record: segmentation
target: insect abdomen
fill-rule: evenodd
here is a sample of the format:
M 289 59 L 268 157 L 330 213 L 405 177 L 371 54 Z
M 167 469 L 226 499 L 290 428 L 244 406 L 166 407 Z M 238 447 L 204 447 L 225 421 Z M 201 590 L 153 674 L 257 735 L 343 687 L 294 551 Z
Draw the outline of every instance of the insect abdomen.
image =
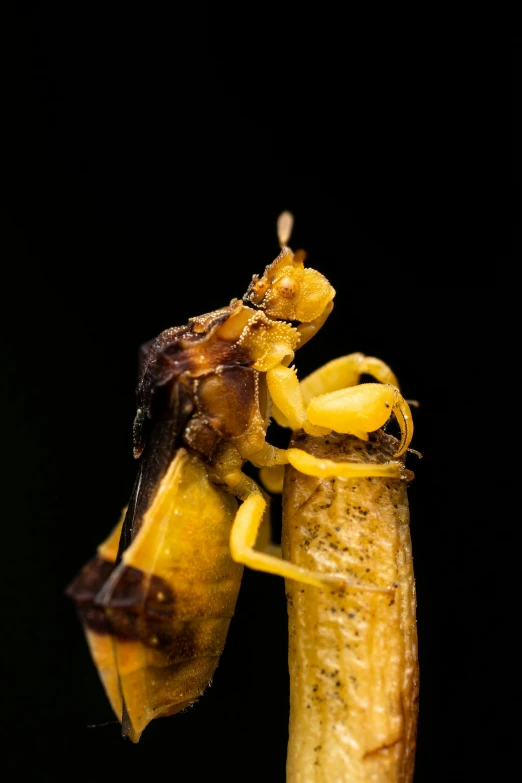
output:
M 154 718 L 173 714 L 194 702 L 205 690 L 218 664 L 237 598 L 243 567 L 232 561 L 229 551 L 229 536 L 237 505 L 235 498 L 211 484 L 202 461 L 180 449 L 166 472 L 134 540 L 99 591 L 92 595 L 97 569 L 106 576 L 106 565 L 101 570 L 99 556 L 88 564 L 69 592 L 79 605 L 93 655 L 115 712 L 122 721 L 124 734 L 137 742 L 146 725 Z M 117 690 L 108 664 L 109 640 L 112 653 L 112 670 L 118 672 Z M 91 597 L 85 586 L 91 582 Z

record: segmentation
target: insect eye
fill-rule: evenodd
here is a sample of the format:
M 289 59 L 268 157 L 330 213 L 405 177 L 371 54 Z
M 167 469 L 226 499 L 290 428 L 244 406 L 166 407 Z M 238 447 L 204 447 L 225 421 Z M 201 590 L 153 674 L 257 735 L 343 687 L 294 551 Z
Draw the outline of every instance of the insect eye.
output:
M 279 294 L 285 298 L 291 299 L 295 297 L 298 291 L 298 282 L 288 275 L 286 275 L 280 279 L 277 286 Z

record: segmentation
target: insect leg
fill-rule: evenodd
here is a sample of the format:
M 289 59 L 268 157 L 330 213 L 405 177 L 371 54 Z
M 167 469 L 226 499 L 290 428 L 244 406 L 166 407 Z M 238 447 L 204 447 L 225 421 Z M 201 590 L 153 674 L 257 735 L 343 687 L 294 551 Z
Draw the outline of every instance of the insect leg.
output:
M 303 394 L 294 368 L 289 368 L 280 364 L 266 372 L 267 384 L 273 403 L 284 418 L 284 426 L 288 426 L 295 431 L 304 427 L 309 434 L 319 436 L 327 433 L 332 430 L 322 427 L 316 427 L 307 422 L 307 418 Z M 283 423 L 273 410 L 274 417 L 278 423 Z
M 258 535 L 258 531 L 266 509 L 266 502 L 260 492 L 254 491 L 242 504 L 236 515 L 231 532 L 230 543 L 231 554 L 233 559 L 254 569 L 282 576 L 286 578 L 293 578 L 311 584 L 320 585 L 326 583 L 341 586 L 346 580 L 341 575 L 322 575 L 321 577 L 302 568 L 286 562 L 274 556 L 254 550 L 254 546 Z
M 387 464 L 370 466 L 363 463 L 336 462 L 331 460 L 318 459 L 300 449 L 295 448 L 286 450 L 286 456 L 290 464 L 302 473 L 323 478 L 334 477 L 342 477 L 349 478 L 373 476 L 386 476 L 394 478 L 404 478 L 409 473 L 402 470 L 400 463 L 391 462 Z M 259 473 L 259 478 L 264 488 L 274 494 L 282 494 L 285 472 L 283 464 L 270 467 L 263 467 Z
M 277 494 L 282 494 L 285 471 L 284 465 L 276 465 L 274 466 L 261 468 L 259 475 L 260 480 L 264 487 L 270 492 Z
M 228 449 L 221 457 L 220 462 L 214 466 L 219 476 L 243 502 L 234 519 L 230 536 L 230 549 L 233 560 L 248 566 L 252 569 L 274 574 L 301 582 L 318 586 L 330 585 L 340 588 L 352 589 L 383 593 L 392 593 L 394 588 L 382 588 L 353 584 L 342 574 L 317 573 L 283 560 L 279 556 L 254 549 L 258 539 L 267 539 L 266 533 L 259 535 L 263 520 L 267 525 L 267 502 L 257 484 L 238 469 L 238 460 L 233 449 Z M 271 551 L 276 551 L 275 546 Z
M 327 574 L 314 572 L 283 560 L 274 554 L 275 548 L 270 549 L 272 553 L 258 551 L 254 548 L 258 539 L 269 540 L 266 534 L 259 535 L 264 520 L 266 525 L 267 502 L 256 482 L 241 471 L 243 458 L 236 448 L 229 444 L 213 463 L 211 476 L 213 480 L 227 485 L 232 493 L 243 501 L 234 519 L 230 536 L 230 549 L 233 560 L 254 569 L 278 575 L 301 582 L 318 586 L 330 585 L 342 588 L 382 593 L 392 593 L 394 588 L 382 588 L 351 583 L 344 575 L 336 573 Z M 394 463 L 391 469 L 386 466 L 371 466 L 377 470 L 384 467 L 384 475 L 398 477 L 401 466 Z M 285 454 L 285 462 L 290 454 L 287 450 Z M 297 448 L 290 451 L 301 453 Z M 383 475 L 382 471 L 373 475 Z M 360 470 L 355 475 L 362 475 Z M 343 463 L 332 463 L 338 466 Z M 370 466 L 362 465 L 363 469 Z
M 239 444 L 239 450 L 243 458 L 251 462 L 257 467 L 267 467 L 284 466 L 288 461 L 286 457 L 286 450 L 274 446 L 264 441 L 262 446 L 254 451 L 245 443 Z
M 270 496 L 261 489 L 261 491 L 266 502 L 266 507 L 260 525 L 256 541 L 256 548 L 261 551 L 279 558 L 282 558 L 282 553 L 281 546 L 272 542 L 272 537 Z
M 351 583 L 344 575 L 337 573 L 318 573 L 281 559 L 273 555 L 257 551 L 254 548 L 258 533 L 266 508 L 266 502 L 259 490 L 255 490 L 246 499 L 237 512 L 232 528 L 230 540 L 231 557 L 237 562 L 242 563 L 253 569 L 277 575 L 303 583 L 319 586 L 326 585 L 369 592 L 393 594 L 394 587 L 385 588 Z
M 340 462 L 316 457 L 301 449 L 291 447 L 287 452 L 289 463 L 302 474 L 323 478 L 337 477 L 342 478 L 360 478 L 377 476 L 408 479 L 409 471 L 404 470 L 400 462 L 390 462 L 382 464 L 374 463 L 368 463 Z
M 330 361 L 305 378 L 300 384 L 304 405 L 308 404 L 314 396 L 357 385 L 363 373 L 371 375 L 380 382 L 390 384 L 399 388 L 399 384 L 397 378 L 389 366 L 377 358 L 366 356 L 361 353 L 354 353 Z M 272 411 L 272 416 L 280 426 L 291 427 L 290 421 L 276 404 Z
M 367 433 L 375 431 L 384 425 L 392 413 L 397 417 L 401 432 L 401 439 L 396 456 L 401 456 L 407 449 L 413 436 L 413 425 L 410 408 L 398 390 L 393 385 L 368 383 L 316 396 L 310 402 L 306 411 L 307 419 L 313 425 L 325 427 L 340 433 L 350 433 L 364 440 L 368 439 Z M 304 430 L 309 431 L 305 423 Z
M 330 361 L 306 377 L 301 383 L 301 387 L 305 404 L 309 403 L 313 397 L 345 388 L 355 386 L 359 383 L 361 374 L 367 374 L 373 376 L 377 381 L 400 388 L 398 379 L 388 365 L 375 357 L 366 356 L 361 353 L 354 353 Z

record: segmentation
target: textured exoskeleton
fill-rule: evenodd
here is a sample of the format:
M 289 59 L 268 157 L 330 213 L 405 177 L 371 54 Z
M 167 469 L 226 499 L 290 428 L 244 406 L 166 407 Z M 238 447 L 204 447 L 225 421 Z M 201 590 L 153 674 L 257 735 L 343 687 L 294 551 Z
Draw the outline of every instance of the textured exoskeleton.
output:
M 322 274 L 304 266 L 304 252 L 293 253 L 281 240 L 286 215 L 280 223 L 281 252 L 261 277 L 255 275 L 243 299 L 233 299 L 228 306 L 190 320 L 186 326 L 167 329 L 143 348 L 134 427 L 134 455 L 140 461 L 135 486 L 121 526 L 68 588 L 78 605 L 94 658 L 116 713 L 122 722 L 124 734 L 136 741 L 152 717 L 171 714 L 190 704 L 202 693 L 214 672 L 236 601 L 243 565 L 309 583 L 350 587 L 345 575 L 317 574 L 260 549 L 262 537 L 267 544 L 267 498 L 255 482 L 241 471 L 246 459 L 262 469 L 265 484 L 274 488 L 280 483 L 280 470 L 289 462 L 305 474 L 318 475 L 361 475 L 361 465 L 329 464 L 295 448 L 286 450 L 269 445 L 265 438 L 271 415 L 281 424 L 316 435 L 335 430 L 366 438 L 395 412 L 403 434 L 398 454 L 405 452 L 412 435 L 409 409 L 398 390 L 394 374 L 381 361 L 355 353 L 329 364 L 300 384 L 291 365 L 296 350 L 318 331 L 332 310 L 335 291 Z M 402 462 L 392 459 L 387 465 L 368 465 L 366 475 L 402 476 Z M 382 383 L 353 387 L 361 373 L 371 373 Z M 387 592 L 389 584 L 358 589 Z

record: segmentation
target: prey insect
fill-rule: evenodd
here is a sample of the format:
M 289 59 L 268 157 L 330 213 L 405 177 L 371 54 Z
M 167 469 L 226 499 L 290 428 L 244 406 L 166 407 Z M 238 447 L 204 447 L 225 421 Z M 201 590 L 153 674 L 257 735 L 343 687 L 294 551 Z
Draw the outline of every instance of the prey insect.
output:
M 168 329 L 142 348 L 133 436 L 135 457 L 140 461 L 130 502 L 117 528 L 67 589 L 76 602 L 93 657 L 114 710 L 122 724 L 124 735 L 136 742 L 152 718 L 170 715 L 193 703 L 205 691 L 219 660 L 235 605 L 244 565 L 311 585 L 385 593 L 394 590 L 390 585 L 351 584 L 345 574 L 316 572 L 281 559 L 269 545 L 269 511 L 266 493 L 242 469 L 246 460 L 262 470 L 262 479 L 269 490 L 281 487 L 281 472 L 288 463 L 302 473 L 315 476 L 372 476 L 405 477 L 400 457 L 408 448 L 413 432 L 409 407 L 398 390 L 393 372 L 380 360 L 357 353 L 333 361 L 299 384 L 293 362 L 295 352 L 319 331 L 333 308 L 334 290 L 322 273 L 305 266 L 305 253 L 287 248 L 292 218 L 285 212 L 277 222 L 281 251 L 261 276 L 255 275 L 242 299 L 233 299 L 227 307 L 190 319 L 188 325 Z M 385 464 L 340 463 L 315 457 L 300 448 L 278 449 L 265 440 L 271 416 L 280 424 L 315 436 L 334 431 L 353 434 L 364 441 L 393 415 L 397 418 L 402 435 L 396 456 Z M 356 385 L 362 372 L 373 375 L 381 383 Z

